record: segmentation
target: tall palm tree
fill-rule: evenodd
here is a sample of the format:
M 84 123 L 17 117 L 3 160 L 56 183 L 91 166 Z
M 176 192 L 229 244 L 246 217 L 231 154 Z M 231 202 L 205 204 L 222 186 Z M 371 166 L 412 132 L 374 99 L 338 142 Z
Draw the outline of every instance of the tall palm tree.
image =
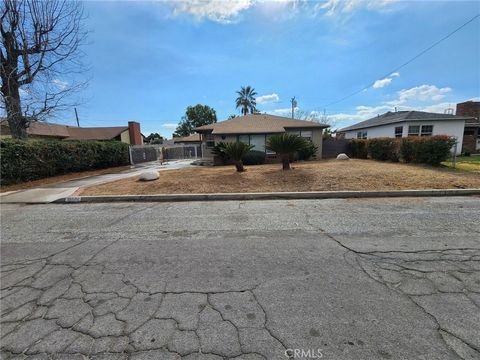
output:
M 242 86 L 240 91 L 237 91 L 238 96 L 236 100 L 236 108 L 240 108 L 242 115 L 246 115 L 250 112 L 252 115 L 256 110 L 256 104 L 255 97 L 257 94 L 254 88 L 250 86 Z
M 284 134 L 273 135 L 267 140 L 266 147 L 267 150 L 273 151 L 278 154 L 281 160 L 283 170 L 290 170 L 290 160 L 293 156 L 294 153 L 299 151 L 305 148 L 308 144 L 307 140 L 295 134 L 283 133 Z

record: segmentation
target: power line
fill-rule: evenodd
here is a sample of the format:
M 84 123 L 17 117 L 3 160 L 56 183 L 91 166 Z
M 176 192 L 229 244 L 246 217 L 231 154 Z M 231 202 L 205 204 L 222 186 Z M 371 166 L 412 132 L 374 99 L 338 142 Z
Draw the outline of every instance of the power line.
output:
M 389 76 L 393 73 L 399 70 L 412 62 L 430 50 L 462 29 L 470 23 L 477 19 L 480 15 L 479 13 L 472 18 L 442 38 L 423 50 L 419 53 L 399 66 L 384 75 L 378 79 L 383 79 Z M 368 85 L 340 99 L 329 103 L 320 107 L 321 108 L 325 108 L 343 101 L 361 92 L 366 90 L 372 86 L 373 86 L 376 80 Z

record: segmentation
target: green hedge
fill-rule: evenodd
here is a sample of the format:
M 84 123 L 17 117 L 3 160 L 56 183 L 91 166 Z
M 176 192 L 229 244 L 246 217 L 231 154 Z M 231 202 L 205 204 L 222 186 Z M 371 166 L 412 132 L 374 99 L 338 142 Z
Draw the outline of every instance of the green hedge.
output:
M 405 162 L 422 163 L 434 165 L 438 165 L 449 158 L 451 149 L 455 145 L 455 140 L 450 137 L 442 135 L 438 136 L 424 137 L 412 137 L 402 138 L 399 153 L 400 151 L 400 157 L 403 158 Z
M 352 156 L 352 157 L 356 158 L 367 159 L 368 157 L 368 141 L 365 139 L 353 139 L 348 143 L 349 152 Z
M 247 153 L 247 154 L 243 156 L 242 161 L 244 165 L 260 165 L 265 163 L 265 152 L 262 151 L 252 150 Z
M 367 147 L 368 153 L 371 158 L 375 160 L 386 161 L 398 161 L 399 157 L 398 152 L 399 147 L 397 146 L 398 142 L 393 138 L 387 138 L 374 138 L 367 140 Z
M 125 165 L 129 164 L 128 144 L 116 141 L 67 141 L 45 140 L 24 140 L 2 139 L 0 143 L 1 170 L 0 172 L 2 185 L 24 182 L 67 173 Z
M 395 138 L 352 139 L 349 144 L 350 154 L 356 158 L 369 158 L 384 161 L 397 161 L 401 160 L 407 163 L 420 163 L 434 165 L 438 165 L 449 157 L 451 149 L 456 141 L 452 138 L 444 135 L 437 135 L 439 136 Z

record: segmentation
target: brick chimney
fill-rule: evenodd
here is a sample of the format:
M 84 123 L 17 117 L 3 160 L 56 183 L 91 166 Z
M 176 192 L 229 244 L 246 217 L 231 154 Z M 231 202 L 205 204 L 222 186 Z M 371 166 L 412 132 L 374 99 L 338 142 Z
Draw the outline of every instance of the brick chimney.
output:
M 129 121 L 128 124 L 130 143 L 132 145 L 142 145 L 143 143 L 142 137 L 140 129 L 140 124 L 137 122 L 133 121 Z
M 480 117 L 480 102 L 476 101 L 467 101 L 462 103 L 458 103 L 456 106 L 456 115 L 463 116 L 469 116 L 476 117 L 478 120 Z

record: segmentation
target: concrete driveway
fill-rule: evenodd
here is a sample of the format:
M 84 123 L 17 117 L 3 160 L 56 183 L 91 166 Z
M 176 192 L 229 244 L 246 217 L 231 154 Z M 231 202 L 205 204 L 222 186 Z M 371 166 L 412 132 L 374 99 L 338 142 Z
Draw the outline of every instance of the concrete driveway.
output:
M 146 171 L 164 171 L 192 167 L 192 159 L 188 160 L 175 160 L 167 161 L 162 164 L 156 161 L 135 165 L 132 169 L 114 173 L 90 176 L 61 182 L 44 186 L 42 187 L 3 193 L 0 193 L 0 203 L 22 203 L 30 204 L 49 203 L 59 199 L 73 195 L 80 187 L 86 187 L 110 182 L 130 177 L 137 176 Z
M 480 199 L 476 197 L 460 198 L 429 198 L 224 202 L 82 204 L 70 205 L 2 205 L 1 250 L 2 271 L 1 334 L 2 358 L 55 359 L 237 359 L 241 360 L 282 359 L 479 359 L 480 352 Z

